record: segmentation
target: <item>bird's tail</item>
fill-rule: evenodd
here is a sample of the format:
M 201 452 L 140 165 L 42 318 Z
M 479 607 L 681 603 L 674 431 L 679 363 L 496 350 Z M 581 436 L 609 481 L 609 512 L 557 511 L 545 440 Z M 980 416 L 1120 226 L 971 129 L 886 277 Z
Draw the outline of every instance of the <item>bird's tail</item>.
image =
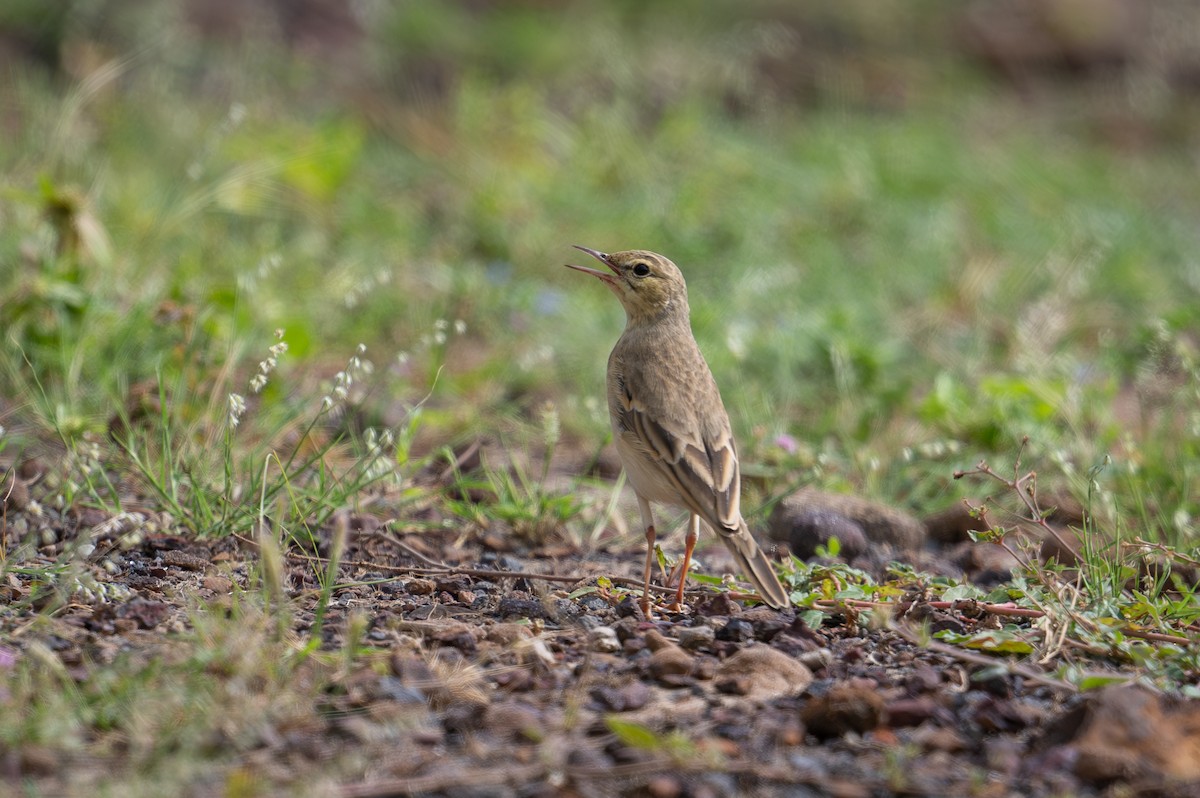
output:
M 779 580 L 772 563 L 750 533 L 746 523 L 743 518 L 737 530 L 719 529 L 717 531 L 736 560 L 742 572 L 756 587 L 762 596 L 766 604 L 775 609 L 785 609 L 791 605 L 789 595 Z

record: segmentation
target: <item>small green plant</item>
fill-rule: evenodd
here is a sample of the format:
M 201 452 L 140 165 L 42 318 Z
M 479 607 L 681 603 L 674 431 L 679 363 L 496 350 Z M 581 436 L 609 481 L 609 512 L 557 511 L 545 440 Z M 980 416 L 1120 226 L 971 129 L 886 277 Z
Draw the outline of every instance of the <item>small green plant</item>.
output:
M 691 738 L 683 730 L 673 730 L 665 732 L 656 731 L 648 726 L 620 718 L 614 715 L 608 715 L 605 719 L 605 724 L 621 743 L 632 748 L 651 753 L 663 755 L 678 763 L 695 767 L 699 761 L 705 761 L 710 766 L 719 766 L 722 758 L 718 750 Z
M 446 505 L 451 512 L 485 529 L 493 522 L 501 522 L 526 544 L 539 545 L 565 530 L 567 524 L 580 515 L 586 505 L 572 491 L 557 491 L 547 487 L 554 450 L 558 444 L 560 431 L 557 409 L 548 404 L 541 411 L 542 458 L 539 476 L 531 477 L 519 458 L 514 458 L 505 468 L 492 465 L 485 456 L 481 467 L 482 476 L 474 477 L 459 473 L 453 453 L 445 452 L 456 477 L 448 492 L 461 498 L 448 498 Z M 470 498 L 481 494 L 485 497 L 480 502 Z
M 1150 660 L 1176 661 L 1179 674 L 1187 671 L 1185 647 L 1195 645 L 1194 624 L 1200 613 L 1200 605 L 1194 588 L 1171 578 L 1173 564 L 1188 565 L 1191 559 L 1161 544 L 1132 543 L 1123 537 L 1119 526 L 1110 533 L 1099 526 L 1090 511 L 1080 528 L 1066 533 L 1047 522 L 1053 511 L 1040 506 L 1036 471 L 1023 472 L 1021 458 L 1029 439 L 1024 439 L 1015 459 L 1012 478 L 1001 475 L 983 461 L 970 471 L 957 472 L 954 477 L 981 476 L 997 482 L 1018 499 L 1025 513 L 1016 520 L 1041 532 L 1070 562 L 1044 562 L 1038 553 L 1010 544 L 1015 527 L 988 523 L 987 531 L 972 535 L 981 545 L 1002 545 L 1023 567 L 1010 583 L 994 591 L 988 599 L 1033 608 L 1038 614 L 1037 630 L 1013 626 L 971 635 L 942 635 L 945 640 L 990 651 L 1038 653 L 1042 661 L 1054 660 L 1067 645 L 1140 663 Z M 1107 464 L 1103 461 L 1088 472 L 1089 510 Z M 988 520 L 988 508 L 980 504 L 972 510 L 982 520 Z M 1171 671 L 1158 668 L 1160 675 Z
M 182 431 L 170 416 L 164 416 L 156 431 L 130 432 L 119 442 L 128 462 L 145 483 L 172 511 L 178 522 L 205 536 L 245 535 L 268 518 L 295 542 L 310 544 L 318 528 L 370 486 L 397 475 L 397 456 L 408 456 L 398 450 L 395 433 L 366 430 L 357 454 L 346 457 L 344 433 L 331 432 L 330 424 L 340 417 L 356 382 L 373 371 L 360 346 L 306 421 L 299 415 L 303 406 L 286 407 L 284 416 L 266 420 L 267 435 L 260 434 L 245 448 L 240 439 L 249 405 L 242 393 L 226 393 L 224 423 L 213 425 L 202 419 Z M 281 330 L 265 358 L 248 384 L 252 394 L 261 393 L 286 348 Z M 419 413 L 409 413 L 401 439 L 410 441 Z M 213 429 L 220 429 L 219 443 L 213 443 Z

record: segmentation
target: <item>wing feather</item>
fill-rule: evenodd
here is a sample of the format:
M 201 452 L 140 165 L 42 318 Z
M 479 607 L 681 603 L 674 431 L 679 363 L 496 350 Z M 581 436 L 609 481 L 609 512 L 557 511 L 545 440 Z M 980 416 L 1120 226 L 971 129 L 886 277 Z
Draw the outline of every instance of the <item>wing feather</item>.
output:
M 632 433 L 632 442 L 648 455 L 653 464 L 677 491 L 685 507 L 698 515 L 719 532 L 736 531 L 740 524 L 740 473 L 732 438 L 726 427 L 714 440 L 689 439 L 672 431 L 638 407 L 632 405 L 624 414 L 625 428 Z

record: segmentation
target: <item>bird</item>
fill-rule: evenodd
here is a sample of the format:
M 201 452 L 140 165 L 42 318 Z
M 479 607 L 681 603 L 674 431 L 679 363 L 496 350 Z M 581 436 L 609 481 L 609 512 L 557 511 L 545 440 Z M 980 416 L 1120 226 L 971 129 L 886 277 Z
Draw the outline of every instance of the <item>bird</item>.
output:
M 753 582 L 765 603 L 776 610 L 790 606 L 790 600 L 771 563 L 750 532 L 740 508 L 740 467 L 730 422 L 714 378 L 692 332 L 686 283 L 681 271 L 669 258 L 643 249 L 606 253 L 579 245 L 574 246 L 604 264 L 609 271 L 571 264 L 566 267 L 595 276 L 615 294 L 626 311 L 626 327 L 609 356 L 606 382 L 609 413 L 617 451 L 638 503 L 647 546 L 641 605 L 644 613 L 650 615 L 649 585 L 656 533 L 652 502 L 683 508 L 690 514 L 682 570 L 674 607 L 682 606 L 684 586 L 702 521 L 713 530 L 733 555 L 743 574 Z

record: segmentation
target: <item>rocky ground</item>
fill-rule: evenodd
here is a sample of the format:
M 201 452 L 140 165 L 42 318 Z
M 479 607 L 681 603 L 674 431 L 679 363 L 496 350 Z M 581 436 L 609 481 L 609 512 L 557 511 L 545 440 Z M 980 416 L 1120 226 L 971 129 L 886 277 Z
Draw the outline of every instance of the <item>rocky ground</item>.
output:
M 153 520 L 63 516 L 75 528 L 111 527 L 97 536 L 70 602 L 56 607 L 37 606 L 34 569 L 11 570 L 5 575 L 4 667 L 42 656 L 83 687 L 117 663 L 132 674 L 209 649 L 226 653 L 205 664 L 204 681 L 241 679 L 244 650 L 283 639 L 285 651 L 314 636 L 331 658 L 314 658 L 287 676 L 297 707 L 280 713 L 267 675 L 245 694 L 265 708 L 255 721 L 232 714 L 202 739 L 230 754 L 192 781 L 189 794 L 229 794 L 239 772 L 276 788 L 350 796 L 411 794 L 467 796 L 980 795 L 1195 795 L 1200 788 L 1200 705 L 1127 684 L 1082 693 L 1037 665 L 930 642 L 913 622 L 925 620 L 930 628 L 974 628 L 981 620 L 968 606 L 930 605 L 915 584 L 893 617 L 832 610 L 812 628 L 795 613 L 745 605 L 724 593 L 696 588 L 681 613 L 660 607 L 647 619 L 617 574 L 633 574 L 641 558 L 635 542 L 584 553 L 566 543 L 501 552 L 455 530 L 392 533 L 368 516 L 341 515 L 315 553 L 328 556 L 340 529 L 347 537 L 339 584 L 322 607 L 321 569 L 308 554 L 280 558 L 278 579 L 290 608 L 278 633 L 230 640 L 207 626 L 206 618 L 233 618 L 246 630 L 273 616 L 246 609 L 279 599 L 256 578 L 262 552 L 248 540 L 208 542 L 153 531 Z M 137 767 L 128 744 L 80 750 L 45 739 L 5 739 L 0 743 L 2 776 L 39 794 L 75 793 L 108 773 Z M 834 512 L 811 495 L 798 515 L 776 513 L 775 535 L 796 534 L 833 523 L 854 548 L 855 507 Z M 127 551 L 112 547 L 132 522 L 151 530 Z M 130 711 L 154 712 L 155 693 L 127 696 Z M 722 563 L 720 547 L 702 550 L 701 563 Z M 37 555 L 47 563 L 64 545 L 49 543 Z M 1088 667 L 1116 674 L 1117 666 L 1093 659 Z

